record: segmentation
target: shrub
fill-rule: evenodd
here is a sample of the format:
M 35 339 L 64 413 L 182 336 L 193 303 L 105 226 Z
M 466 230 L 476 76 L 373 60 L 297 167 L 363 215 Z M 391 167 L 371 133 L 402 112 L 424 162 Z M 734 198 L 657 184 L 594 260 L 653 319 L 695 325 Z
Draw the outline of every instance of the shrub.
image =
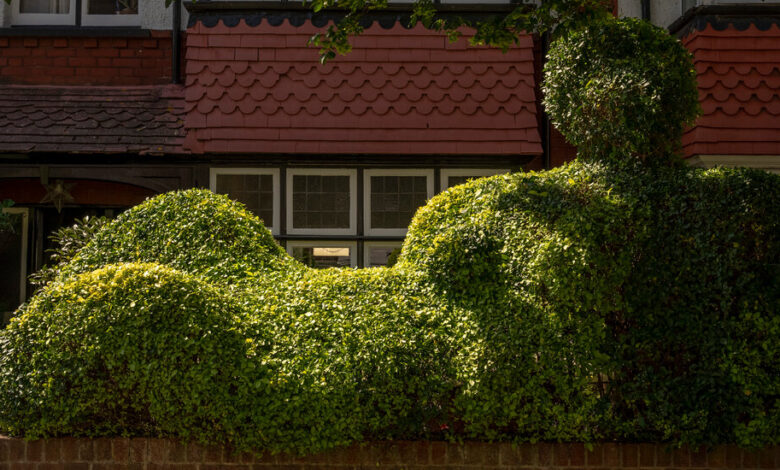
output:
M 54 244 L 54 248 L 47 250 L 50 254 L 50 260 L 53 264 L 44 266 L 29 277 L 30 283 L 36 286 L 41 287 L 55 278 L 58 272 L 80 251 L 109 220 L 105 217 L 91 217 L 87 216 L 82 219 L 76 219 L 72 226 L 60 228 L 48 237 Z
M 684 169 L 580 162 L 542 174 L 516 174 L 477 180 L 437 196 L 415 216 L 397 265 L 392 268 L 311 270 L 296 263 L 269 241 L 261 224 L 238 205 L 204 191 L 188 191 L 153 198 L 105 227 L 25 306 L 0 338 L 0 429 L 32 437 L 56 435 L 168 435 L 245 448 L 312 452 L 364 439 L 438 437 L 513 440 L 648 440 L 690 444 L 736 442 L 750 447 L 778 442 L 779 353 L 780 178 L 757 171 Z M 227 258 L 210 267 L 210 248 Z M 216 226 L 207 235 L 193 231 L 213 220 Z M 175 216 L 185 206 L 190 217 Z M 144 237 L 141 225 L 156 235 Z
M 548 440 L 582 436 L 697 444 L 727 442 L 756 446 L 777 442 L 780 339 L 780 177 L 755 170 L 653 168 L 630 162 L 622 165 L 577 163 L 539 175 L 513 175 L 475 181 L 437 196 L 414 218 L 398 265 L 420 270 L 443 300 L 470 310 L 474 336 L 470 346 L 485 345 L 456 368 L 460 373 L 473 370 L 466 392 L 458 397 L 459 412 L 478 436 L 502 430 Z M 526 430 L 520 425 L 535 416 L 539 417 Z M 598 401 L 591 392 L 601 390 Z
M 578 147 L 579 155 L 588 158 L 624 158 L 631 156 L 645 160 L 658 160 L 666 162 L 675 157 L 685 125 L 691 125 L 699 112 L 696 74 L 689 52 L 664 30 L 641 20 L 627 18 L 595 22 L 581 29 L 572 31 L 553 42 L 544 69 L 544 106 L 552 121 L 570 143 Z
M 0 429 L 29 437 L 57 435 L 169 435 L 211 443 L 229 443 L 237 449 L 312 452 L 363 439 L 437 437 L 524 441 L 613 439 L 665 441 L 675 445 L 734 442 L 751 447 L 780 443 L 780 177 L 752 170 L 699 170 L 669 165 L 683 125 L 695 116 L 695 90 L 689 58 L 676 41 L 648 25 L 629 20 L 606 22 L 569 35 L 553 48 L 546 88 L 548 109 L 562 130 L 594 162 L 579 161 L 549 172 L 496 176 L 449 189 L 419 210 L 393 268 L 312 270 L 289 258 L 258 219 L 225 197 L 198 190 L 174 192 L 148 200 L 98 231 L 0 334 Z
M 246 345 L 239 316 L 240 310 L 223 292 L 189 275 L 155 264 L 128 263 L 103 267 L 64 282 L 53 282 L 39 292 L 4 332 L 0 357 L 0 421 L 6 431 L 33 437 L 56 435 L 128 435 L 173 434 L 185 437 L 219 434 L 224 441 L 231 438 L 230 416 L 240 412 L 234 393 L 243 380 L 249 380 L 261 364 L 246 364 Z
M 240 204 L 224 196 L 201 190 L 170 192 L 149 200 L 123 213 L 110 223 L 109 228 L 98 233 L 61 272 L 62 278 L 110 264 L 133 262 L 152 262 L 167 265 L 176 269 L 227 285 L 247 280 L 254 282 L 271 282 L 270 278 L 287 274 L 289 270 L 301 269 L 300 265 L 285 253 L 259 219 L 249 212 Z

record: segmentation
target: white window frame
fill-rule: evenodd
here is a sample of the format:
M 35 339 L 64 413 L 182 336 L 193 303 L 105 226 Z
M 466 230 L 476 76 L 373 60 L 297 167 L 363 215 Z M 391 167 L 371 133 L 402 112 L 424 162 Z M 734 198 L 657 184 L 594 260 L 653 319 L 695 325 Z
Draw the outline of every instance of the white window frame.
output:
M 364 173 L 363 198 L 364 196 L 364 223 L 366 236 L 405 236 L 409 228 L 373 228 L 371 225 L 371 176 L 426 176 L 426 184 L 427 200 L 431 199 L 434 194 L 434 169 L 366 169 Z
M 489 169 L 483 168 L 479 169 L 463 168 L 457 168 L 455 169 L 441 169 L 441 174 L 440 183 L 441 187 L 440 190 L 444 191 L 449 188 L 449 177 L 459 177 L 466 176 L 481 177 L 492 176 L 502 174 L 507 174 L 512 171 L 509 169 Z
M 27 255 L 28 247 L 29 225 L 29 208 L 20 208 L 12 207 L 3 209 L 3 212 L 10 214 L 22 214 L 21 252 L 20 289 L 19 304 L 23 303 L 26 299 L 27 269 Z
M 357 268 L 357 241 L 318 240 L 288 240 L 286 244 L 287 253 L 292 257 L 294 248 L 332 248 L 350 248 L 350 268 Z
M 134 15 L 121 15 L 123 14 L 108 15 L 88 14 L 88 6 L 89 0 L 82 0 L 81 23 L 82 26 L 141 26 L 141 7 L 144 0 L 138 0 L 138 12 Z
M 217 175 L 271 175 L 273 180 L 273 197 L 272 201 L 273 207 L 273 215 L 271 225 L 267 227 L 273 235 L 278 235 L 280 228 L 280 171 L 276 168 L 261 168 L 239 167 L 215 167 L 210 169 L 210 190 L 217 194 Z M 268 224 L 268 221 L 263 222 Z
M 75 0 L 70 0 L 69 5 L 69 13 L 64 14 L 48 13 L 21 13 L 20 9 L 21 5 L 21 0 L 13 0 L 11 7 L 11 24 L 16 25 L 30 26 L 33 25 L 76 25 L 76 4 Z
M 357 169 L 315 168 L 288 168 L 286 178 L 286 209 L 287 233 L 293 235 L 357 235 Z M 349 176 L 349 181 L 350 191 L 349 228 L 341 228 L 337 229 L 329 228 L 296 228 L 293 223 L 293 177 L 301 175 L 340 176 Z
M 76 26 L 76 0 L 70 0 L 69 5 L 69 13 L 65 14 L 45 13 L 21 13 L 20 8 L 21 0 L 13 0 L 11 6 L 11 24 L 22 26 Z M 83 0 L 80 13 L 82 26 L 141 26 L 141 12 L 143 0 L 139 0 L 138 9 L 138 13 L 134 15 L 92 15 L 88 14 L 88 0 Z
M 365 241 L 363 253 L 364 253 L 363 260 L 363 268 L 371 268 L 370 264 L 370 252 L 371 248 L 390 248 L 394 249 L 402 247 L 404 242 L 401 240 L 396 241 Z

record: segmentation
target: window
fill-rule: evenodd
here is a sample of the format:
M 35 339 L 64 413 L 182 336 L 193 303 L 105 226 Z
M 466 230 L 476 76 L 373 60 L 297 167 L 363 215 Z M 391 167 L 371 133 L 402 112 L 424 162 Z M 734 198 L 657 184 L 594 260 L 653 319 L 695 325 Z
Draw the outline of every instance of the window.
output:
M 385 266 L 394 264 L 400 252 L 403 243 L 399 241 L 397 242 L 365 242 L 364 249 L 364 267 L 374 267 Z
M 357 246 L 356 242 L 323 241 L 296 241 L 287 242 L 287 250 L 289 254 L 303 263 L 311 267 L 318 268 L 343 267 L 357 267 Z
M 212 168 L 210 174 L 210 189 L 215 192 L 226 195 L 245 204 L 247 208 L 260 218 L 273 234 L 279 235 L 279 169 L 237 168 Z
M 139 0 L 82 0 L 80 11 L 77 11 L 77 0 L 12 0 L 12 24 L 17 25 L 76 25 L 80 24 L 86 26 L 140 26 Z
M 414 170 L 395 169 L 391 170 L 364 170 L 364 218 L 367 235 L 386 236 L 404 236 L 411 220 L 418 208 L 424 205 L 433 195 L 433 170 Z
M 281 245 L 285 247 L 289 254 L 312 267 L 375 267 L 393 264 L 398 255 L 412 218 L 416 213 L 436 193 L 436 177 L 441 175 L 441 189 L 479 177 L 509 172 L 505 169 L 481 169 L 453 168 L 439 170 L 431 168 L 389 168 L 381 169 L 289 167 L 283 168 L 212 168 L 210 172 L 210 189 L 242 202 L 265 222 Z
M 357 183 L 356 170 L 350 169 L 289 169 L 287 173 L 287 231 L 291 234 L 330 235 L 356 235 L 356 201 Z
M 3 274 L 0 278 L 0 325 L 7 323 L 10 315 L 26 298 L 27 258 L 28 225 L 29 221 L 28 208 L 8 208 L 3 211 L 10 215 L 12 229 L 0 232 L 0 264 L 3 268 Z
M 441 172 L 441 190 L 443 191 L 453 186 L 465 183 L 472 179 L 500 174 L 509 173 L 510 170 L 506 169 L 443 169 Z

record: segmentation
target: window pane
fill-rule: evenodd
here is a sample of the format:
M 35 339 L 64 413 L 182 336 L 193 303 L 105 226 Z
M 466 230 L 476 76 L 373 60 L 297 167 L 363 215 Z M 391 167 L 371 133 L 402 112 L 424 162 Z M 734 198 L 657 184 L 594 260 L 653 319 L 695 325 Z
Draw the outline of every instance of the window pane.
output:
M 341 267 L 349 267 L 351 264 L 351 248 L 347 247 L 292 247 L 292 256 L 310 267 L 318 268 Z
M 231 199 L 237 200 L 246 205 L 249 210 L 262 219 L 266 226 L 271 226 L 273 222 L 273 175 L 223 175 L 221 174 L 217 176 L 217 192 L 228 195 Z
M 17 213 L 10 214 L 13 229 L 0 231 L 0 264 L 3 268 L 0 277 L 0 326 L 7 322 L 8 314 L 13 311 L 19 306 L 20 294 L 20 284 L 22 273 L 22 239 L 23 235 L 22 215 Z
M 447 179 L 448 188 L 458 185 L 463 184 L 469 181 L 481 177 L 479 176 L 449 176 Z
M 350 221 L 350 177 L 346 175 L 293 175 L 293 228 L 300 229 L 348 229 Z
M 368 256 L 368 260 L 367 267 L 392 266 L 396 261 L 401 249 L 401 246 L 367 246 Z
M 138 0 L 87 0 L 88 14 L 110 15 L 117 14 L 132 14 L 134 15 L 138 13 Z
M 29 13 L 36 14 L 66 14 L 70 12 L 70 0 L 20 0 L 20 13 L 29 14 Z
M 419 207 L 425 204 L 427 197 L 427 178 L 423 176 L 371 176 L 370 180 L 371 188 L 371 228 L 381 228 L 402 229 L 408 227 L 414 214 Z

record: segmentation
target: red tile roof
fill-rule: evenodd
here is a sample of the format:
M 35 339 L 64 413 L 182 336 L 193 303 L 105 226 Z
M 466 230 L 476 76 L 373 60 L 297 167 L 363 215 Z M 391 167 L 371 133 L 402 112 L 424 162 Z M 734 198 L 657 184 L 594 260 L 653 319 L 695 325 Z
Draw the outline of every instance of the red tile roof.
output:
M 520 44 L 507 53 L 483 48 L 467 48 L 463 40 L 450 45 L 444 35 L 421 28 L 406 29 L 398 24 L 386 30 L 376 23 L 355 40 L 353 52 L 320 66 L 316 49 L 305 46 L 310 36 L 321 30 L 308 22 L 296 27 L 286 21 L 276 27 L 264 21 L 253 27 L 242 20 L 236 26 L 206 26 L 199 22 L 187 29 L 186 148 L 194 153 L 213 152 L 329 154 L 480 154 L 505 155 L 538 154 L 542 151 L 537 124 L 532 42 L 530 35 L 522 38 Z
M 125 153 L 152 154 L 181 153 L 183 138 L 183 91 L 180 86 L 125 87 L 56 87 L 34 86 L 0 86 L 0 152 L 12 152 Z
M 704 155 L 780 155 L 780 27 L 776 24 L 762 30 L 753 25 L 741 31 L 732 26 L 717 29 L 710 25 L 698 31 L 694 30 L 682 40 L 693 54 L 698 77 L 700 100 L 703 112 L 695 126 L 687 131 L 683 138 L 685 156 Z

